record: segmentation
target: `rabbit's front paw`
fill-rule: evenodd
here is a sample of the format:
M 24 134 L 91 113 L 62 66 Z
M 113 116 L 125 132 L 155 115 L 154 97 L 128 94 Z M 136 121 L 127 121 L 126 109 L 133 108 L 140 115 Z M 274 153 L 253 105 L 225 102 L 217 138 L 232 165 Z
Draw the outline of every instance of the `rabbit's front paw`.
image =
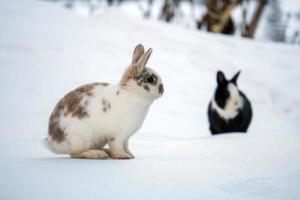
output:
M 111 152 L 111 157 L 115 159 L 132 159 L 135 158 L 131 155 L 125 152 Z
M 129 159 L 134 159 L 135 157 L 130 151 L 126 152 L 129 154 L 131 158 Z
M 88 159 L 108 159 L 109 157 L 109 156 L 105 151 L 99 150 L 87 150 L 87 151 L 77 154 L 71 154 L 71 158 Z

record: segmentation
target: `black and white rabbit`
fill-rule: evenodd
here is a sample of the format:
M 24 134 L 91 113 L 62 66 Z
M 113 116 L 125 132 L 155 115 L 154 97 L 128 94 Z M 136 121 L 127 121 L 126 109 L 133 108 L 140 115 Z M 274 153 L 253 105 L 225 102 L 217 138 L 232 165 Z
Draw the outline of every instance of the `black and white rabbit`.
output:
M 250 102 L 244 93 L 238 89 L 237 84 L 237 80 L 240 74 L 240 71 L 234 75 L 231 80 L 227 80 L 223 72 L 219 71 L 217 73 L 217 87 L 214 96 L 209 104 L 208 111 L 208 117 L 210 125 L 210 130 L 213 135 L 216 134 L 231 132 L 246 132 L 250 124 L 252 117 L 252 108 Z

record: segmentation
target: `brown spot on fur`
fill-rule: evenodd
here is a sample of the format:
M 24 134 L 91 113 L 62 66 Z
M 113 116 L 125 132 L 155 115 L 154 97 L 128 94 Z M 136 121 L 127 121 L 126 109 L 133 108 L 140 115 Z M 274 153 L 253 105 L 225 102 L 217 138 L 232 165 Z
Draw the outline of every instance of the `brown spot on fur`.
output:
M 145 85 L 143 86 L 146 91 L 150 91 L 150 89 L 148 85 Z
M 56 141 L 57 142 L 62 142 L 65 138 L 65 137 L 64 133 L 59 126 L 58 122 L 54 120 L 51 120 L 52 116 L 51 114 L 50 121 L 48 129 L 48 134 L 51 135 L 52 139 Z
M 85 95 L 90 97 L 91 95 L 92 97 L 92 90 L 94 87 L 94 85 L 90 84 L 89 85 L 85 85 L 78 88 L 68 93 L 68 94 L 58 103 L 62 105 L 62 107 L 66 108 L 64 115 L 66 116 L 70 114 L 73 116 L 71 117 L 77 117 L 80 119 L 81 119 L 88 116 L 88 114 L 86 111 L 84 106 L 80 105 L 82 99 Z
M 104 99 L 102 99 L 102 105 L 105 106 L 106 104 L 106 100 Z
M 53 139 L 54 140 L 58 142 L 62 142 L 65 138 L 64 131 L 60 129 L 59 123 L 60 117 L 62 114 L 66 116 L 70 114 L 74 117 L 81 119 L 88 116 L 88 114 L 85 108 L 86 105 L 87 107 L 88 101 L 84 101 L 84 105 L 85 106 L 81 105 L 82 98 L 85 96 L 92 96 L 92 90 L 95 86 L 100 85 L 102 85 L 102 83 L 91 83 L 93 84 L 88 84 L 80 87 L 70 92 L 61 99 L 56 106 L 50 117 L 48 131 L 48 133 Z
M 139 82 L 136 82 L 138 86 L 142 86 L 143 81 L 142 83 L 142 81 L 137 81 Z
M 134 66 L 129 66 L 131 67 L 128 67 L 124 74 L 123 75 L 123 76 L 120 83 L 122 87 L 126 86 L 127 82 L 130 80 L 138 80 L 142 77 L 140 76 L 142 75 L 138 76 L 139 72 L 138 74 L 138 68 Z M 145 67 L 142 72 L 142 74 L 146 73 L 147 69 Z M 137 84 L 140 86 L 142 85 Z
M 121 94 L 120 93 L 120 90 L 118 90 L 116 94 L 117 95 Z
M 102 99 L 102 111 L 104 112 L 108 112 L 106 111 L 110 110 L 111 106 L 110 102 L 109 102 L 104 99 Z
M 109 85 L 109 83 L 103 82 L 98 84 L 101 85 L 105 87 Z
M 130 66 L 130 68 L 129 66 L 123 75 L 123 77 L 122 77 L 120 82 L 121 86 L 125 86 L 129 80 L 134 79 L 136 79 L 138 72 L 138 71 L 137 67 L 134 67 Z

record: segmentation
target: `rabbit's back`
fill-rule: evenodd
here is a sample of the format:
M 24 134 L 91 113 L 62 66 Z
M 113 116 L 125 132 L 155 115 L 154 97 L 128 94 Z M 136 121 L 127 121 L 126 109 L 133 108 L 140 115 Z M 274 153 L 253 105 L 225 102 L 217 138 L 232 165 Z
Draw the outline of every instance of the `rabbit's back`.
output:
M 64 146 L 64 142 L 71 143 L 67 140 L 70 132 L 74 135 L 73 133 L 84 133 L 86 137 L 92 133 L 92 131 L 89 127 L 90 122 L 92 113 L 91 112 L 92 109 L 91 106 L 96 99 L 109 84 L 105 83 L 91 83 L 79 87 L 71 91 L 64 96 L 57 104 L 52 113 L 50 117 L 48 129 L 48 137 L 47 139 L 48 143 L 46 146 L 50 146 L 55 143 Z M 51 148 L 50 149 L 55 151 L 55 149 Z

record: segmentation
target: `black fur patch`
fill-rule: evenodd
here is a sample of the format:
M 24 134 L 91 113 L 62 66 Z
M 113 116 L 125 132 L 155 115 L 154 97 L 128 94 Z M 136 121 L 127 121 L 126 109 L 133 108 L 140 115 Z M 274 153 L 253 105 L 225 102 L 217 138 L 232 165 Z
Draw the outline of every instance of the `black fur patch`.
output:
M 158 81 L 158 77 L 154 74 L 153 73 L 149 73 L 146 69 L 144 69 L 142 74 L 137 80 L 137 84 L 138 86 L 142 86 L 143 84 L 144 83 L 153 85 L 157 85 Z M 151 81 L 151 82 L 149 81 L 150 79 Z
M 230 98 L 230 94 L 227 89 L 227 86 L 228 84 L 220 86 L 219 85 L 215 93 L 214 98 L 217 104 L 220 108 L 224 109 L 226 104 L 227 100 L 228 99 Z
M 145 85 L 143 86 L 146 91 L 150 91 L 150 89 L 148 85 Z
M 213 135 L 216 134 L 226 133 L 231 132 L 247 132 L 249 126 L 252 118 L 252 110 L 250 101 L 247 98 L 240 90 L 240 95 L 242 99 L 243 97 L 244 104 L 242 108 L 238 110 L 238 115 L 234 118 L 227 120 L 223 119 L 217 112 L 217 111 L 212 108 L 212 103 L 209 104 L 208 111 L 208 117 L 210 125 L 210 130 Z
M 159 87 L 159 94 L 163 94 L 164 92 L 164 88 L 162 84 L 160 84 Z

